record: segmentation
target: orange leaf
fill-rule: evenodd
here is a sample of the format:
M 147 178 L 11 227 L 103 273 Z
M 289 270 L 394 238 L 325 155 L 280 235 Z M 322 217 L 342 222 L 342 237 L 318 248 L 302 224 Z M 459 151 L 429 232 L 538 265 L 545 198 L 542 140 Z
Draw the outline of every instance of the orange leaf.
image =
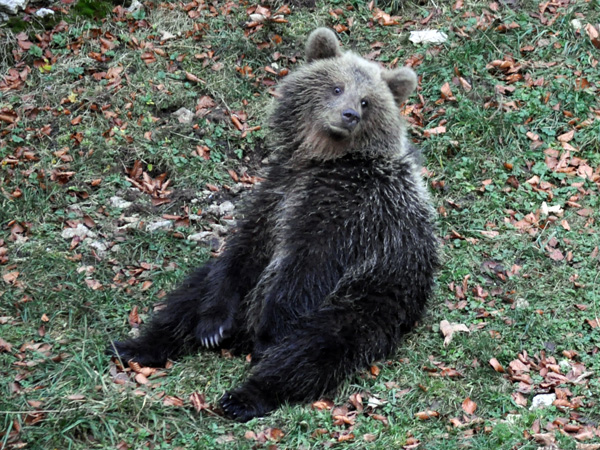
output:
M 496 358 L 493 358 L 489 360 L 490 365 L 494 368 L 495 371 L 500 373 L 504 373 L 505 371 L 503 367 L 498 361 Z
M 433 135 L 441 134 L 446 133 L 446 127 L 444 126 L 440 126 L 430 129 L 424 130 L 424 138 L 428 138 Z
M 463 401 L 462 405 L 462 409 L 468 414 L 473 414 L 477 408 L 477 404 L 468 397 Z
M 420 420 L 428 420 L 435 417 L 439 417 L 439 412 L 432 410 L 424 410 L 426 411 L 421 411 L 416 413 L 415 416 L 416 417 Z
M 322 399 L 312 403 L 312 408 L 318 410 L 329 410 L 333 408 L 334 404 L 331 400 L 326 399 Z

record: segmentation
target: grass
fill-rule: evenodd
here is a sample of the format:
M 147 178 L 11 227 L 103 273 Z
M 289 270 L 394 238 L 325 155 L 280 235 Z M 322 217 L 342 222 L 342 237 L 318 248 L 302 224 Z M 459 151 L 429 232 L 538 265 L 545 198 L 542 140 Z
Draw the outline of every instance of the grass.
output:
M 584 29 L 574 30 L 572 19 L 584 25 L 600 23 L 600 6 L 597 1 L 563 1 L 544 6 L 532 1 L 492 3 L 466 0 L 459 10 L 449 2 L 379 4 L 399 16 L 397 25 L 382 27 L 364 2 L 319 2 L 313 11 L 292 6 L 286 24 L 268 22 L 258 31 L 246 28 L 248 3 L 218 3 L 196 12 L 177 3 L 149 3 L 132 15 L 117 9 L 104 18 L 67 9 L 51 25 L 39 23 L 0 28 L 2 77 L 29 67 L 30 74 L 0 92 L 0 263 L 0 350 L 0 448 L 291 448 L 532 449 L 549 442 L 562 449 L 599 448 L 600 328 L 589 325 L 600 315 L 598 179 L 586 175 L 585 166 L 600 175 L 599 53 Z M 428 314 L 391 359 L 349 380 L 332 400 L 334 411 L 291 404 L 262 419 L 239 425 L 192 407 L 190 395 L 198 392 L 213 406 L 223 392 L 245 378 L 246 361 L 210 352 L 188 356 L 142 383 L 115 367 L 104 354 L 107 343 L 130 332 L 130 312 L 135 305 L 144 320 L 155 305 L 190 269 L 209 257 L 211 246 L 184 238 L 227 222 L 207 212 L 211 203 L 241 197 L 228 171 L 256 176 L 267 153 L 265 117 L 277 77 L 263 68 L 293 70 L 301 61 L 304 38 L 317 25 L 350 25 L 350 32 L 339 35 L 344 45 L 385 63 L 413 61 L 420 78 L 419 91 L 406 105 L 412 139 L 423 149 L 443 245 L 444 261 Z M 166 173 L 170 202 L 156 206 L 158 197 L 134 187 L 129 171 L 137 160 L 150 179 Z M 449 34 L 446 44 L 415 46 L 407 40 L 409 30 L 436 28 Z M 517 404 L 519 385 L 511 363 L 526 352 L 532 391 L 523 393 L 527 406 Z M 528 410 L 536 393 L 565 390 L 570 405 Z M 466 324 L 471 333 L 459 333 L 444 347 L 440 321 Z M 64 229 L 85 223 L 96 235 L 86 241 L 63 237 Z M 547 373 L 566 376 L 578 367 L 587 375 L 577 382 L 552 383 Z M 171 114 L 182 107 L 201 112 L 191 123 L 179 123 Z M 145 227 L 165 217 L 186 226 L 150 232 Z M 513 77 L 493 67 L 493 61 L 512 61 Z M 263 127 L 243 134 L 229 118 L 236 113 L 246 128 Z M 571 145 L 566 171 L 554 170 Z M 478 407 L 471 415 L 461 405 L 469 397 Z M 508 373 L 497 373 L 488 362 L 495 357 Z M 206 95 L 216 104 L 203 111 L 198 101 Z M 545 217 L 542 202 L 562 209 Z M 126 209 L 114 205 L 115 195 L 132 203 Z M 454 99 L 442 98 L 443 84 L 448 83 Z M 422 411 L 434 411 L 428 421 L 416 418 Z M 17 45 L 18 39 L 33 43 L 27 50 Z M 435 127 L 445 127 L 445 133 L 429 134 Z M 559 138 L 575 129 L 572 139 Z M 592 430 L 588 440 L 579 433 Z M 137 219 L 143 225 L 126 227 Z

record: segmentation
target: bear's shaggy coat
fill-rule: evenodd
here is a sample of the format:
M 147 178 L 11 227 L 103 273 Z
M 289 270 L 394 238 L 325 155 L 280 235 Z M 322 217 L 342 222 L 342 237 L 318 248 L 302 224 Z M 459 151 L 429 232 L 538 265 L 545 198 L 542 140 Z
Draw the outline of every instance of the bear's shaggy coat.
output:
M 137 339 L 114 343 L 113 351 L 125 361 L 134 360 L 143 365 L 159 365 L 195 348 L 223 346 L 252 353 L 252 367 L 247 381 L 224 395 L 220 402 L 227 416 L 242 421 L 268 413 L 286 401 L 308 401 L 335 390 L 351 373 L 391 354 L 401 338 L 422 315 L 433 284 L 433 278 L 438 259 L 431 206 L 419 171 L 418 156 L 409 146 L 399 106 L 416 87 L 416 75 L 408 67 L 388 71 L 350 52 L 341 53 L 335 33 L 319 28 L 310 35 L 307 45 L 307 64 L 283 80 L 271 119 L 273 149 L 277 159 L 264 181 L 254 191 L 238 230 L 228 240 L 224 254 L 196 270 L 170 297 L 165 308 L 156 314 Z

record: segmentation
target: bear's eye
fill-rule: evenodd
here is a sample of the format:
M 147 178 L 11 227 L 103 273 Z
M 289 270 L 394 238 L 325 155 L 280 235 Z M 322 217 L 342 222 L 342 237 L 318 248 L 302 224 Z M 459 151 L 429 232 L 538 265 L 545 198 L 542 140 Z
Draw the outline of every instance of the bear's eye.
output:
M 370 105 L 369 104 L 368 100 L 364 99 L 362 100 L 361 101 L 361 106 L 362 108 L 366 108 Z
M 336 87 L 333 89 L 333 93 L 336 95 L 338 95 L 342 94 L 343 90 L 341 87 Z

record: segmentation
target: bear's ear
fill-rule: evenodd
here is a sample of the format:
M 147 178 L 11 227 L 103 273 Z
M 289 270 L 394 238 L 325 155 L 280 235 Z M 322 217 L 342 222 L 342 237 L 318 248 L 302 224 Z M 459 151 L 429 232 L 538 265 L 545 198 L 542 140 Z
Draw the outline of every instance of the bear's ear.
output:
M 339 42 L 334 32 L 326 28 L 318 28 L 309 35 L 306 46 L 306 61 L 309 63 L 315 60 L 341 56 L 341 52 L 339 48 Z
M 393 94 L 398 105 L 404 102 L 415 89 L 417 85 L 417 77 L 414 71 L 407 67 L 403 67 L 390 71 L 386 71 L 382 73 L 382 78 L 388 85 Z

